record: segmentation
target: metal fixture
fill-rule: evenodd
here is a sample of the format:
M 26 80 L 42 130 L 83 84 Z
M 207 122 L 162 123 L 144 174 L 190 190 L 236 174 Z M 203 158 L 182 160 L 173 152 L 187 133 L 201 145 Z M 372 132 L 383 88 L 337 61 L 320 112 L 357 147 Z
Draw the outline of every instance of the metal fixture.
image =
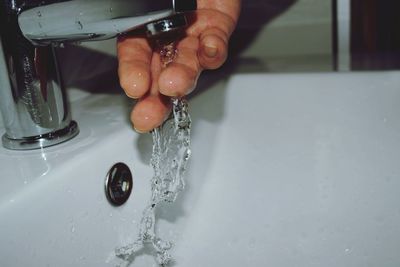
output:
M 67 42 L 77 42 L 109 39 L 122 34 L 134 32 L 140 29 L 147 30 L 148 35 L 157 35 L 187 26 L 185 14 L 196 9 L 196 0 L 160 0 L 156 1 L 134 0 L 5 0 L 0 2 L 0 49 L 4 54 L 0 53 L 0 107 L 6 132 L 2 139 L 5 147 L 10 149 L 21 150 L 40 148 L 57 144 L 78 135 L 78 125 L 72 121 L 61 78 L 58 68 L 59 64 L 56 57 L 57 47 Z
M 126 202 L 131 194 L 133 182 L 132 178 L 132 174 L 129 168 L 126 164 L 122 163 L 117 163 L 111 168 L 107 174 L 105 182 L 105 190 L 106 196 L 108 200 L 112 205 L 116 206 L 120 206 Z

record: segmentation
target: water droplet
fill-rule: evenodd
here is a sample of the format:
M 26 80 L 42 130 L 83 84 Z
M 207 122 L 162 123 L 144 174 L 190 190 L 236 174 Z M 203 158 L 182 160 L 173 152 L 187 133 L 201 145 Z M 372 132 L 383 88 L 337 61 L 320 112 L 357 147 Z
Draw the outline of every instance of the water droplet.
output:
M 82 25 L 81 21 L 77 20 L 75 23 L 78 29 L 81 30 L 83 29 L 83 23 Z
M 186 161 L 190 158 L 191 154 L 191 150 L 189 149 L 188 149 L 185 154 L 184 159 Z
M 75 226 L 76 225 L 72 225 L 70 231 L 71 229 L 71 233 L 75 233 L 75 229 L 76 231 Z
M 344 254 L 351 254 L 352 253 L 352 249 L 350 248 L 345 248 L 344 252 L 346 253 Z

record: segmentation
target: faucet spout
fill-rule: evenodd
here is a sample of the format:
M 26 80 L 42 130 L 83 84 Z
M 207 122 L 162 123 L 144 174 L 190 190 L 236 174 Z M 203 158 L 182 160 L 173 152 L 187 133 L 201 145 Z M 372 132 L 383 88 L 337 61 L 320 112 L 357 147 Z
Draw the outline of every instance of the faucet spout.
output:
M 122 34 L 143 30 L 150 36 L 157 36 L 162 33 L 181 29 L 187 25 L 186 13 L 196 9 L 196 0 L 160 0 L 156 1 L 134 0 L 6 0 L 0 2 L 0 52 L 0 83 L 0 107 L 6 132 L 2 139 L 4 147 L 16 150 L 36 149 L 53 145 L 63 142 L 77 135 L 79 131 L 76 123 L 71 118 L 69 107 L 58 66 L 56 46 L 61 43 L 102 40 L 112 38 Z
M 41 5 L 21 12 L 18 18 L 18 23 L 24 36 L 35 44 L 40 45 L 45 45 L 52 43 L 110 39 L 122 33 L 126 33 L 161 20 L 176 21 L 178 16 L 180 22 L 184 17 L 183 13 L 192 10 L 195 5 L 183 5 L 182 2 L 195 3 L 195 1 L 176 0 L 172 1 L 156 1 L 150 4 L 143 1 L 111 0 L 76 0 L 74 1 L 63 1 L 48 5 Z M 186 27 L 186 22 L 179 27 Z M 162 30 L 166 31 L 169 29 L 163 28 Z M 155 34 L 152 30 L 149 34 Z

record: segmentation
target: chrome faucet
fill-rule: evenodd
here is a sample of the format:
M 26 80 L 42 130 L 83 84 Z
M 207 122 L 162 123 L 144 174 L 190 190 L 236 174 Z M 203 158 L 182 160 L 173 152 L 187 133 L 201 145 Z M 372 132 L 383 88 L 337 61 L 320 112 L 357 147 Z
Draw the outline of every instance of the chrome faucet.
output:
M 154 1 L 138 0 L 2 0 L 0 5 L 0 107 L 6 132 L 2 138 L 3 146 L 9 149 L 22 150 L 41 148 L 54 145 L 65 141 L 77 135 L 79 131 L 76 122 L 71 119 L 56 55 L 56 47 L 68 42 L 77 42 L 110 39 L 119 35 L 140 30 L 146 31 L 149 36 L 154 36 L 179 29 L 187 25 L 186 13 L 196 9 L 196 0 L 158 0 Z

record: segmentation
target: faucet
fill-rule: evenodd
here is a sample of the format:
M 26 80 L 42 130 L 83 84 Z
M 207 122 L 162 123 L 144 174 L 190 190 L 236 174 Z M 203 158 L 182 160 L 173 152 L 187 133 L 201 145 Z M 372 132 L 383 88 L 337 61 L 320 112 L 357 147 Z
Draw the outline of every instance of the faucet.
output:
M 2 137 L 3 147 L 14 150 L 27 150 L 47 147 L 69 140 L 78 134 L 79 130 L 77 123 L 72 120 L 62 80 L 56 55 L 58 46 L 62 46 L 64 43 L 101 40 L 109 39 L 120 35 L 144 30 L 148 35 L 157 37 L 161 34 L 181 29 L 187 25 L 186 13 L 196 9 L 196 0 L 158 0 L 154 1 L 138 0 L 2 0 L 0 4 L 0 108 L 6 133 Z

